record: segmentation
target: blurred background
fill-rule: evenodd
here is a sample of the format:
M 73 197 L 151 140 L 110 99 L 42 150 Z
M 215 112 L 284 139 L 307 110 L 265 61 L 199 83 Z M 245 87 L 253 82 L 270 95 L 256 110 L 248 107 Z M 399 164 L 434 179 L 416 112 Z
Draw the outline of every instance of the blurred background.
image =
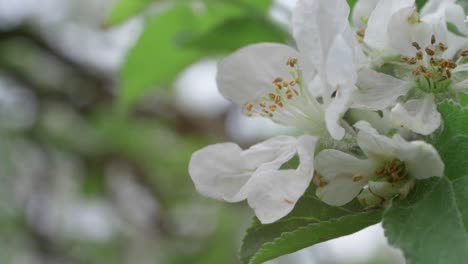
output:
M 265 41 L 291 43 L 289 19 L 295 1 L 249 0 L 118 0 L 0 0 L 0 264 L 157 263 L 235 264 L 242 237 L 253 216 L 252 211 L 244 204 L 227 204 L 203 198 L 196 193 L 187 172 L 187 166 L 192 152 L 208 144 L 226 141 L 234 141 L 246 147 L 258 141 L 288 130 L 261 119 L 247 119 L 240 114 L 240 110 L 219 95 L 215 84 L 216 64 L 220 58 L 247 44 Z M 387 245 L 381 227 L 377 225 L 350 236 L 327 242 L 271 262 L 276 263 L 307 263 L 386 264 L 403 263 L 401 254 Z

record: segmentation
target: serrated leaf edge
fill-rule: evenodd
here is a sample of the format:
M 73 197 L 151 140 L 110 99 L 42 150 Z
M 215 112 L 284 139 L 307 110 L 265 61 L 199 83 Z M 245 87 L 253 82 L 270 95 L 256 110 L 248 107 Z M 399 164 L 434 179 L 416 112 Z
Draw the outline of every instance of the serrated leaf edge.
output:
M 322 220 L 316 223 L 311 223 L 305 226 L 299 228 L 293 231 L 282 232 L 279 236 L 272 241 L 264 244 L 262 246 L 251 258 L 249 262 L 245 262 L 244 258 L 241 257 L 241 262 L 249 264 L 255 264 L 257 260 L 264 252 L 268 250 L 268 246 L 273 245 L 283 240 L 285 240 L 285 236 L 292 235 L 296 233 L 310 228 L 315 225 L 321 224 L 334 223 L 342 221 L 345 218 L 368 214 L 373 213 L 380 211 L 381 210 L 370 210 L 366 211 L 358 212 L 350 215 L 345 215 L 340 217 L 327 220 Z M 243 239 L 242 244 L 244 245 L 245 238 L 247 238 L 247 234 Z M 246 233 L 252 232 L 250 228 L 249 228 Z M 318 243 L 320 243 L 328 240 L 324 240 Z M 256 231 L 259 228 L 255 228 Z M 383 213 L 383 210 L 380 212 Z M 309 245 L 311 246 L 315 244 Z M 292 253 L 294 252 L 289 252 Z M 268 260 L 263 260 L 266 261 Z

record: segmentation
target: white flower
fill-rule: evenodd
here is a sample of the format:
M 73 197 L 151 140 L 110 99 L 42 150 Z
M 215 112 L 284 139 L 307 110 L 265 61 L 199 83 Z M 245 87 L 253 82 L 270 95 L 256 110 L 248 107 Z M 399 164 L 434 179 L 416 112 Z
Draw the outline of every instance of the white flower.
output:
M 315 157 L 315 168 L 320 178 L 316 180 L 319 186 L 316 195 L 327 204 L 338 206 L 344 205 L 357 196 L 364 186 L 368 185 L 372 192 L 384 196 L 388 194 L 382 192 L 392 191 L 385 182 L 396 187 L 402 187 L 398 183 L 403 184 L 412 179 L 425 179 L 431 177 L 443 177 L 444 165 L 439 155 L 433 146 L 422 141 L 416 141 L 408 142 L 398 135 L 390 138 L 381 135 L 366 122 L 362 121 L 354 125 L 360 130 L 357 136 L 358 144 L 368 158 L 361 160 L 352 155 L 335 150 L 323 150 Z
M 194 153 L 189 166 L 189 172 L 198 191 L 205 196 L 230 202 L 238 202 L 246 199 L 255 212 L 260 221 L 265 224 L 274 222 L 286 215 L 293 209 L 296 202 L 303 194 L 309 185 L 314 172 L 313 157 L 317 138 L 310 136 L 304 136 L 297 138 L 286 136 L 278 136 L 256 145 L 246 150 L 242 150 L 238 145 L 231 143 L 216 144 L 204 148 Z M 300 163 L 297 169 L 280 169 L 282 165 L 292 159 L 297 153 Z
M 301 54 L 289 46 L 270 43 L 263 43 L 248 46 L 237 51 L 226 58 L 219 64 L 217 78 L 218 87 L 222 95 L 228 99 L 242 106 L 246 115 L 251 116 L 260 116 L 268 118 L 280 124 L 298 128 L 309 134 L 316 135 L 326 135 L 323 106 L 309 93 L 307 83 L 313 79 L 315 75 L 314 69 L 306 64 Z
M 207 196 L 234 202 L 246 199 L 262 223 L 269 223 L 277 220 L 291 211 L 298 199 L 308 187 L 313 174 L 313 160 L 316 139 L 329 135 L 339 140 L 345 136 L 345 122 L 341 118 L 349 108 L 359 108 L 371 110 L 381 110 L 393 105 L 398 97 L 408 92 L 408 83 L 384 74 L 367 69 L 363 55 L 348 22 L 349 7 L 344 0 L 321 1 L 317 0 L 300 0 L 294 13 L 293 24 L 295 37 L 299 51 L 285 45 L 266 43 L 251 45 L 237 51 L 226 58 L 219 64 L 217 78 L 218 88 L 223 96 L 242 106 L 247 116 L 260 116 L 268 118 L 279 124 L 295 127 L 306 135 L 299 138 L 287 137 L 277 137 L 259 144 L 243 152 L 237 145 L 230 143 L 209 146 L 195 153 L 190 163 L 190 174 L 199 192 Z M 297 153 L 301 162 L 297 170 L 280 170 L 281 165 L 291 159 Z
M 380 0 L 371 14 L 368 23 L 364 39 L 365 44 L 370 46 L 373 50 L 367 52 L 374 57 L 378 54 L 376 62 L 381 62 L 380 57 L 396 55 L 402 55 L 403 65 L 403 73 L 411 70 L 412 74 L 399 76 L 413 82 L 409 87 L 418 90 L 411 97 L 395 105 L 391 112 L 391 118 L 395 126 L 405 128 L 423 135 L 429 135 L 440 127 L 442 120 L 436 106 L 435 100 L 437 96 L 448 96 L 454 91 L 468 91 L 468 83 L 460 73 L 468 69 L 468 64 L 458 65 L 468 52 L 462 52 L 459 60 L 453 61 L 454 56 L 462 47 L 468 43 L 466 38 L 458 36 L 448 30 L 447 23 L 449 22 L 457 26 L 463 32 L 468 32 L 467 28 L 463 21 L 465 16 L 462 7 L 455 4 L 450 0 L 430 1 L 422 11 L 422 17 L 418 14 L 414 5 L 414 0 Z

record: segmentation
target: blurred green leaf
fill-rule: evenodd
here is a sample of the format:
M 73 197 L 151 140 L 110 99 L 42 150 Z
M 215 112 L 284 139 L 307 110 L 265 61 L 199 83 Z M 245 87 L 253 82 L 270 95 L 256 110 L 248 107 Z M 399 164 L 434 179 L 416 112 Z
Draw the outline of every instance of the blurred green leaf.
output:
M 226 20 L 211 31 L 203 34 L 197 35 L 188 40 L 187 41 L 184 46 L 195 48 L 207 52 L 230 52 L 247 45 L 260 42 L 276 42 L 285 43 L 289 36 L 278 26 L 267 19 L 249 16 L 245 16 L 243 17 L 237 17 Z
M 318 199 L 314 193 L 314 188 L 310 188 L 302 198 L 297 203 L 294 210 L 287 216 L 272 224 L 262 225 L 257 219 L 249 229 L 244 239 L 240 255 L 242 263 L 249 264 L 259 264 L 283 255 L 288 254 L 324 241 L 353 233 L 373 224 L 378 223 L 381 219 L 382 210 L 369 210 L 365 211 L 356 200 L 349 204 L 343 207 L 335 207 L 327 205 Z
M 447 29 L 451 32 L 458 36 L 462 37 L 466 37 L 458 28 L 455 24 L 448 22 L 447 25 Z
M 349 5 L 351 10 L 350 15 L 351 15 L 353 9 L 357 1 L 358 0 L 347 0 L 348 5 Z
M 106 21 L 106 26 L 112 26 L 124 22 L 130 18 L 136 15 L 142 11 L 148 6 L 152 3 L 157 2 L 157 0 L 119 0 L 112 9 L 111 12 Z
M 206 139 L 190 136 L 181 136 L 176 133 L 173 128 L 162 123 L 152 120 L 133 118 L 126 118 L 107 112 L 103 112 L 98 115 L 95 122 L 97 131 L 102 141 L 107 144 L 107 148 L 110 153 L 118 153 L 120 157 L 124 158 L 141 168 L 145 178 L 152 189 L 159 194 L 158 200 L 165 206 L 191 197 L 195 190 L 188 174 L 187 169 L 191 154 L 208 143 Z
M 190 64 L 194 62 L 202 56 L 201 52 L 179 48 L 178 38 L 182 32 L 188 28 L 194 21 L 194 15 L 192 10 L 186 6 L 177 5 L 165 12 L 151 19 L 146 26 L 144 31 L 137 43 L 133 48 L 128 55 L 126 63 L 120 73 L 121 84 L 122 93 L 120 97 L 120 103 L 124 106 L 128 106 L 134 103 L 142 96 L 146 95 L 149 90 L 154 86 L 158 86 L 168 82 L 177 76 L 180 71 Z
M 463 106 L 468 106 L 468 94 L 464 93 L 460 93 L 459 96 L 460 100 L 460 104 Z
M 416 5 L 419 11 L 420 10 L 421 10 L 424 5 L 426 4 L 427 0 L 416 0 Z

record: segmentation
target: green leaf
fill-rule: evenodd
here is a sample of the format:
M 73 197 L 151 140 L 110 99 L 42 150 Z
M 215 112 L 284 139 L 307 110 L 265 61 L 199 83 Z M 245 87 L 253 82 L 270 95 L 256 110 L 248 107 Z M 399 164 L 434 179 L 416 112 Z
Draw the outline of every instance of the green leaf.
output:
M 226 20 L 210 31 L 206 33 L 194 36 L 183 45 L 208 52 L 229 52 L 250 44 L 261 42 L 276 42 L 285 43 L 289 36 L 278 26 L 266 19 L 249 16 L 245 16 L 243 17 L 237 17 Z
M 106 25 L 111 26 L 119 24 L 123 22 L 136 15 L 142 11 L 153 2 L 156 2 L 156 0 L 119 0 L 117 4 L 113 7 L 106 21 Z
M 444 122 L 442 132 L 433 137 L 430 141 L 436 148 L 444 161 L 445 167 L 445 173 L 448 178 L 455 179 L 468 175 L 468 149 L 468 109 L 449 101 L 445 101 L 437 107 L 443 118 Z
M 347 2 L 350 8 L 351 12 L 350 13 L 350 17 L 352 13 L 352 11 L 354 7 L 357 2 L 357 0 L 347 0 Z
M 416 0 L 416 5 L 419 11 L 420 10 L 421 10 L 424 5 L 426 4 L 427 0 Z
M 133 48 L 128 55 L 126 63 L 121 71 L 120 76 L 122 91 L 120 104 L 128 106 L 135 102 L 152 88 L 167 83 L 176 77 L 180 71 L 201 57 L 201 53 L 197 51 L 179 48 L 180 36 L 194 23 L 195 19 L 193 12 L 190 8 L 178 5 L 151 19 L 146 26 L 144 31 L 137 43 Z
M 447 25 L 447 29 L 451 32 L 458 36 L 463 37 L 468 37 L 460 31 L 456 25 L 450 22 L 448 22 Z
M 357 201 L 354 202 L 344 207 L 335 207 L 329 206 L 319 200 L 314 194 L 314 189 L 310 188 L 302 198 L 298 202 L 294 210 L 286 217 L 272 224 L 262 225 L 257 219 L 249 229 L 243 241 L 240 255 L 242 263 L 257 264 L 283 255 L 288 254 L 324 241 L 353 233 L 373 224 L 378 223 L 381 219 L 382 210 L 372 210 L 364 211 Z
M 468 94 L 466 93 L 460 93 L 459 96 L 460 104 L 463 106 L 468 106 Z
M 459 261 L 468 259 L 468 238 L 467 229 L 468 225 L 467 210 L 468 199 L 466 191 L 468 187 L 468 178 L 464 177 L 452 183 L 447 178 L 426 180 L 419 183 L 406 200 L 394 201 L 384 214 L 383 225 L 386 231 L 385 233 L 390 243 L 401 248 L 404 253 L 408 263 L 419 264 L 462 263 Z

